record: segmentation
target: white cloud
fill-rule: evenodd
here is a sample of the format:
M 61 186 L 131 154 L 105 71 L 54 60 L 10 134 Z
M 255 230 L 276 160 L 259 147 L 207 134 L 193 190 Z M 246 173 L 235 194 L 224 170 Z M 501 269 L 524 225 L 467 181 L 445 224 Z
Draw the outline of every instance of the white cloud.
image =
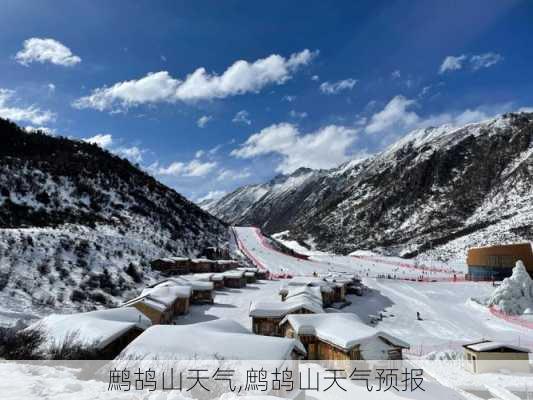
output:
M 102 148 L 106 148 L 112 145 L 113 141 L 112 136 L 111 134 L 96 134 L 94 136 L 82 139 L 84 141 L 88 143 L 95 144 Z
M 477 70 L 483 68 L 487 68 L 500 62 L 504 59 L 500 54 L 489 52 L 484 54 L 478 55 L 473 55 L 470 60 L 471 64 L 473 70 Z
M 447 56 L 443 61 L 439 69 L 439 73 L 441 74 L 447 71 L 454 71 L 462 69 L 467 62 L 473 72 L 482 68 L 487 68 L 492 66 L 502 61 L 503 61 L 503 57 L 499 54 L 492 52 L 482 54 L 469 56 L 464 54 L 459 56 Z
M 231 154 L 236 157 L 243 158 L 251 158 L 262 155 L 277 154 L 282 157 L 282 162 L 277 168 L 277 172 L 289 173 L 301 167 L 318 168 L 331 168 L 349 159 L 347 152 L 356 138 L 356 130 L 340 126 L 332 125 L 322 128 L 315 132 L 307 134 L 302 134 L 295 125 L 287 123 L 280 123 L 268 127 L 250 136 L 246 142 L 238 149 L 233 150 Z
M 405 98 L 404 96 L 399 95 L 391 99 L 384 109 L 374 114 L 371 118 L 369 123 L 364 130 L 368 133 L 374 133 L 394 128 L 403 128 L 415 125 L 419 120 L 418 115 L 414 112 L 407 110 L 416 103 L 414 102 L 416 101 Z
M 210 116 L 205 115 L 201 117 L 197 120 L 197 126 L 201 128 L 204 128 L 207 124 L 208 122 L 212 120 L 212 117 Z
M 294 110 L 291 110 L 289 113 L 289 115 L 293 118 L 297 118 L 302 119 L 307 117 L 308 116 L 307 112 L 298 112 Z
M 453 71 L 461 69 L 463 66 L 463 64 L 467 57 L 466 55 L 462 55 L 460 56 L 447 56 L 443 61 L 440 67 L 439 72 L 441 74 L 447 71 Z
M 46 110 L 42 110 L 39 108 L 34 106 L 22 107 L 18 107 L 11 104 L 15 91 L 7 89 L 0 89 L 0 117 L 9 119 L 15 122 L 26 121 L 36 125 L 42 125 L 55 120 L 56 115 L 50 111 Z
M 171 77 L 167 70 L 148 74 L 140 79 L 120 82 L 108 87 L 97 88 L 89 95 L 76 100 L 73 105 L 78 108 L 93 108 L 101 111 L 127 107 L 148 103 L 184 101 L 189 102 L 222 98 L 249 93 L 256 93 L 269 84 L 282 84 L 291 78 L 293 73 L 301 67 L 307 65 L 318 53 L 306 49 L 287 58 L 276 54 L 251 62 L 240 60 L 235 62 L 220 75 L 208 73 L 203 67 L 197 69 L 182 80 Z
M 311 78 L 312 81 L 318 81 L 320 79 L 318 75 L 313 75 Z
M 217 200 L 223 197 L 228 192 L 221 190 L 213 190 L 215 191 L 210 191 L 204 196 L 197 199 L 198 204 L 199 203 L 207 201 L 210 201 Z
M 57 134 L 56 130 L 45 126 L 38 126 L 36 127 L 34 126 L 29 125 L 24 127 L 24 130 L 28 132 L 34 132 L 39 131 L 45 134 L 50 136 L 54 136 Z
M 199 177 L 204 176 L 211 172 L 215 168 L 217 164 L 216 162 L 204 162 L 194 159 L 188 163 L 178 162 L 179 161 L 173 162 L 166 167 L 157 167 L 155 170 L 156 173 L 160 175 L 178 176 L 195 177 Z
M 205 151 L 203 150 L 198 150 L 195 154 L 195 158 L 201 158 L 205 153 Z
M 394 70 L 391 74 L 392 79 L 397 79 L 401 77 L 401 73 L 400 70 Z
M 236 114 L 232 120 L 232 122 L 240 124 L 251 125 L 252 122 L 249 118 L 249 113 L 245 110 L 241 110 Z
M 343 80 L 331 83 L 327 81 L 322 83 L 320 87 L 321 92 L 325 94 L 337 94 L 342 91 L 347 90 L 351 90 L 355 86 L 358 81 L 354 79 L 351 78 Z
M 475 123 L 493 118 L 512 109 L 512 103 L 499 104 L 487 106 L 486 105 L 471 109 L 451 111 L 422 117 L 410 109 L 417 103 L 413 100 L 400 96 L 396 96 L 380 111 L 374 114 L 365 128 L 365 132 L 370 134 L 379 133 L 383 134 L 385 141 L 395 140 L 404 133 L 409 130 L 447 124 L 456 127 L 460 127 L 471 123 Z
M 81 58 L 78 56 L 73 54 L 70 49 L 58 41 L 50 38 L 31 38 L 24 41 L 22 50 L 21 50 L 15 55 L 15 59 L 21 64 L 26 66 L 33 62 L 45 63 L 49 62 L 56 65 L 69 66 L 73 66 L 81 62 Z
M 522 107 L 518 109 L 518 112 L 531 113 L 533 113 L 533 107 Z
M 48 89 L 50 93 L 51 93 L 55 92 L 56 88 L 55 84 L 51 83 L 50 82 L 47 86 Z
M 289 102 L 292 102 L 296 100 L 296 96 L 292 95 L 286 95 L 282 97 L 282 100 Z
M 116 154 L 123 157 L 128 159 L 133 162 L 138 163 L 142 161 L 143 159 L 143 153 L 147 150 L 140 149 L 140 148 L 136 146 L 131 146 L 133 147 L 121 147 L 113 149 L 111 151 Z
M 244 179 L 250 177 L 251 175 L 250 170 L 246 169 L 239 171 L 224 169 L 218 175 L 217 180 L 220 181 L 225 181 L 229 180 L 232 181 Z

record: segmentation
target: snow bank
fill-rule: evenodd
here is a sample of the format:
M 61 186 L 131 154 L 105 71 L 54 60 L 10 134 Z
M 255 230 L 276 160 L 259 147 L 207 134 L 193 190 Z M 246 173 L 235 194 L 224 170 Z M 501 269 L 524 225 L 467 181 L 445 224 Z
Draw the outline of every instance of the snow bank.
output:
M 521 315 L 533 308 L 533 281 L 529 275 L 522 261 L 518 261 L 514 269 L 511 277 L 505 278 L 501 285 L 493 292 L 488 301 L 488 306 L 494 306 L 503 312 L 512 315 Z

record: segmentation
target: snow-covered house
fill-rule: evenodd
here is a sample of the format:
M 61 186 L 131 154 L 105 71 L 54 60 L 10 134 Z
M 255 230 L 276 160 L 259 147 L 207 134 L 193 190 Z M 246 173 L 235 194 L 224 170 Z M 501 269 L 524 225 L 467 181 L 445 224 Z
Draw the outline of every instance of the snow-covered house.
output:
M 186 274 L 190 273 L 191 263 L 191 259 L 186 257 L 169 257 L 167 258 L 162 258 L 153 260 L 150 264 L 152 269 L 160 271 L 167 275 L 173 275 Z
M 249 314 L 252 319 L 252 326 L 253 332 L 260 335 L 273 336 L 284 336 L 280 330 L 280 323 L 288 314 L 304 314 L 323 313 L 322 302 L 317 298 L 303 294 L 293 297 L 284 301 L 253 301 L 250 306 Z
M 199 258 L 197 259 L 192 259 L 191 262 L 191 272 L 194 273 L 203 273 L 214 272 L 214 265 L 216 265 L 215 261 L 204 258 Z
M 303 287 L 307 286 L 312 287 L 316 287 L 320 288 L 323 303 L 326 308 L 335 302 L 335 292 L 333 286 L 333 284 L 321 278 L 309 276 L 298 276 L 291 279 L 280 289 L 279 293 L 283 301 L 288 294 L 290 288 L 295 287 Z
M 190 303 L 190 299 L 192 295 L 192 290 L 190 286 L 176 284 L 171 281 L 164 281 L 152 287 L 144 289 L 139 296 L 126 302 L 124 306 L 129 307 L 133 307 L 137 309 L 149 318 L 153 324 L 166 324 L 171 323 L 176 316 L 188 313 Z
M 285 292 L 285 296 L 282 297 L 282 301 L 283 301 L 302 295 L 306 295 L 312 297 L 321 304 L 323 303 L 322 297 L 322 293 L 320 287 L 306 286 L 292 286 L 287 288 Z
M 224 284 L 224 277 L 222 273 L 198 273 L 190 276 L 192 279 L 197 281 L 212 282 L 215 290 L 220 290 L 224 289 L 225 285 Z
M 486 340 L 480 341 L 464 345 L 465 360 L 464 364 L 466 369 L 474 373 L 480 373 L 497 372 L 501 370 L 506 370 L 516 372 L 526 373 L 530 372 L 529 359 L 530 350 L 526 348 L 508 344 Z
M 239 262 L 235 260 L 227 259 L 223 259 L 225 260 L 216 260 L 214 265 L 213 266 L 213 271 L 216 272 L 224 272 L 228 270 L 237 268 L 239 266 Z
M 100 359 L 112 359 L 147 328 L 151 325 L 150 319 L 136 309 L 128 307 L 72 314 L 52 314 L 39 321 L 28 329 L 37 328 L 42 330 L 46 338 L 45 346 L 49 348 L 62 345 L 67 343 L 89 347 L 94 347 L 98 350 Z
M 232 288 L 242 288 L 246 286 L 246 280 L 245 273 L 244 271 L 236 270 L 230 270 L 223 273 L 225 287 Z
M 168 279 L 168 281 L 173 282 L 178 285 L 190 286 L 192 290 L 191 303 L 195 304 L 206 303 L 214 303 L 214 283 L 205 281 L 196 280 L 191 276 L 181 276 L 179 277 L 173 277 Z
M 147 330 L 123 350 L 118 359 L 142 360 L 147 359 L 172 360 L 279 360 L 300 359 L 305 356 L 305 349 L 297 340 L 289 338 L 268 337 L 255 335 L 234 320 L 219 319 L 211 321 L 188 325 L 159 325 L 153 326 Z
M 391 335 L 364 324 L 356 315 L 348 313 L 336 313 L 324 314 L 293 315 L 287 315 L 280 323 L 281 332 L 287 337 L 298 339 L 306 348 L 308 360 L 402 360 L 402 350 L 410 348 L 407 343 Z

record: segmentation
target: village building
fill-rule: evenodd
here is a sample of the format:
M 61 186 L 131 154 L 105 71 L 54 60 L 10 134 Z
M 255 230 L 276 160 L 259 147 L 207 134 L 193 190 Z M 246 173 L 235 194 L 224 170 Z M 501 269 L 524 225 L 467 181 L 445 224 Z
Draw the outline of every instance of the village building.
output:
M 213 266 L 213 271 L 216 272 L 225 272 L 225 271 L 237 268 L 239 266 L 239 262 L 235 260 L 228 259 L 225 259 L 221 260 L 216 260 Z
M 300 295 L 284 301 L 255 301 L 251 303 L 250 308 L 249 315 L 252 319 L 252 328 L 253 332 L 260 335 L 273 336 L 284 336 L 279 324 L 288 314 L 305 314 L 322 313 L 324 312 L 321 301 L 309 296 Z
M 211 246 L 205 248 L 202 254 L 203 257 L 213 260 L 217 260 L 228 259 L 230 255 L 229 250 L 226 248 Z
M 307 286 L 312 287 L 316 287 L 320 288 L 323 303 L 324 307 L 329 307 L 336 301 L 335 292 L 332 284 L 328 282 L 323 279 L 317 277 L 313 277 L 299 276 L 291 279 L 287 282 L 285 286 L 280 289 L 279 293 L 283 301 L 287 297 L 288 292 L 291 287 L 303 287 Z
M 302 296 L 302 295 L 311 297 L 315 299 L 319 304 L 323 304 L 322 296 L 322 292 L 320 287 L 305 286 L 289 286 L 286 291 L 284 291 L 285 295 L 281 297 L 283 302 L 298 296 Z
M 530 275 L 533 276 L 533 253 L 530 243 L 522 243 L 520 244 L 514 244 L 502 245 L 474 248 L 469 249 L 467 255 L 468 277 L 473 280 L 502 280 L 507 277 L 511 276 L 513 267 L 515 266 L 517 261 L 522 261 Z
M 409 349 L 409 344 L 391 335 L 364 324 L 356 315 L 349 313 L 334 313 L 324 314 L 288 315 L 280 322 L 280 330 L 283 336 L 297 339 L 305 346 L 308 360 L 338 360 L 342 361 L 355 360 L 402 360 L 402 349 Z
M 484 373 L 497 372 L 501 370 L 505 370 L 522 373 L 530 373 L 529 358 L 530 351 L 526 348 L 503 343 L 495 342 L 488 340 L 484 340 L 464 345 L 464 364 L 466 369 L 473 373 Z
M 192 291 L 191 300 L 191 304 L 214 303 L 214 286 L 213 282 L 202 281 L 196 280 L 191 276 L 179 276 L 181 277 L 170 278 L 167 280 L 179 285 L 191 286 Z
M 207 282 L 212 282 L 215 290 L 220 290 L 224 289 L 224 278 L 222 273 L 197 273 L 199 274 L 194 274 L 187 278 L 189 278 L 193 280 Z
M 244 271 L 234 270 L 230 270 L 223 273 L 224 285 L 228 288 L 242 288 L 246 286 L 246 279 Z
M 154 286 L 143 290 L 140 296 L 126 302 L 123 306 L 128 307 L 134 307 L 152 320 L 152 324 L 168 324 L 172 323 L 176 316 L 188 313 L 189 309 L 190 300 L 192 293 L 191 287 L 182 285 L 177 285 L 169 281 L 165 281 Z
M 29 328 L 35 327 L 42 330 L 45 336 L 45 345 L 48 349 L 70 343 L 72 345 L 80 345 L 89 349 L 97 349 L 99 359 L 113 359 L 130 343 L 146 329 L 151 325 L 151 321 L 135 308 L 126 307 L 71 314 L 53 314 L 44 318 Z
M 213 272 L 215 264 L 217 263 L 212 260 L 207 259 L 203 258 L 205 259 L 192 259 L 191 261 L 190 272 L 193 273 L 206 273 Z
M 169 257 L 153 260 L 150 264 L 153 270 L 157 270 L 161 272 L 166 275 L 176 275 L 187 274 L 191 272 L 191 259 L 186 257 Z

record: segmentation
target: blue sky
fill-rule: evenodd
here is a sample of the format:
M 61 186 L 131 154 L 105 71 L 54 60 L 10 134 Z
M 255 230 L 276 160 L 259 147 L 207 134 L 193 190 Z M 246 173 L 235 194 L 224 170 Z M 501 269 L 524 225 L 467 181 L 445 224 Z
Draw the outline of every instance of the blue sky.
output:
M 113 152 L 137 162 L 154 176 L 192 199 L 218 195 L 245 184 L 265 181 L 277 174 L 290 172 L 299 167 L 327 168 L 380 150 L 412 129 L 445 123 L 456 125 L 482 120 L 504 112 L 533 107 L 533 23 L 533 3 L 525 1 L 310 1 L 302 2 L 188 1 L 44 1 L 4 0 L 0 10 L 0 115 L 29 128 L 42 127 L 55 134 L 94 141 Z

